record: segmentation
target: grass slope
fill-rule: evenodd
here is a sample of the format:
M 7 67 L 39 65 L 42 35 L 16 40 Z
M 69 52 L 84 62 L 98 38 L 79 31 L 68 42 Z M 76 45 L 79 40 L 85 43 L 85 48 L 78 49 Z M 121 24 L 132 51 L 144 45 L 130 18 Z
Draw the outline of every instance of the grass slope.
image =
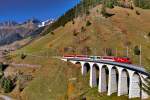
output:
M 88 100 L 98 100 L 96 99 L 103 100 L 128 100 L 128 98 L 123 96 L 124 97 L 117 97 L 115 94 L 109 97 L 106 96 L 106 94 L 99 94 L 96 89 L 90 89 L 88 85 L 89 81 L 89 74 L 86 78 L 81 76 L 79 67 L 68 64 L 52 58 L 50 57 L 59 55 L 60 56 L 64 54 L 81 54 L 85 53 L 85 49 L 88 48 L 87 54 L 92 55 L 105 55 L 104 48 L 111 48 L 115 50 L 117 47 L 118 51 L 118 56 L 125 56 L 126 54 L 125 49 L 127 44 L 129 48 L 129 55 L 132 59 L 135 64 L 138 64 L 138 57 L 133 55 L 133 48 L 137 45 L 142 44 L 142 63 L 145 67 L 149 67 L 150 53 L 148 53 L 150 49 L 150 44 L 149 46 L 150 38 L 146 36 L 150 30 L 150 11 L 137 8 L 141 15 L 137 15 L 135 11 L 133 10 L 116 7 L 113 9 L 108 9 L 108 12 L 115 14 L 114 16 L 107 18 L 102 17 L 100 14 L 100 10 L 101 6 L 98 6 L 91 10 L 89 16 L 81 17 L 75 19 L 75 25 L 71 22 L 67 23 L 64 27 L 60 27 L 54 31 L 54 34 L 49 34 L 35 41 L 29 45 L 15 52 L 14 54 L 22 53 L 23 52 L 33 54 L 26 57 L 25 60 L 21 60 L 19 55 L 12 60 L 17 63 L 21 63 L 38 64 L 43 66 L 36 72 L 36 77 L 24 90 L 21 94 L 23 100 L 63 100 L 67 99 L 74 100 L 78 100 L 82 98 L 80 97 L 86 96 Z M 86 22 L 89 20 L 92 24 L 90 26 L 86 26 Z M 81 27 L 85 27 L 85 30 L 81 32 Z M 74 35 L 75 32 L 78 35 Z M 49 57 L 50 59 L 45 58 Z M 38 56 L 42 56 L 41 58 Z

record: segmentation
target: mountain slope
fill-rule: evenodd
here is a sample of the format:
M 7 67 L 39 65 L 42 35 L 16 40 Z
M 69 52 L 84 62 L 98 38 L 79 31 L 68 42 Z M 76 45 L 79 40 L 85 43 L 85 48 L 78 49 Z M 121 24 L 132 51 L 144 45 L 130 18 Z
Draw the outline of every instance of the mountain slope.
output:
M 55 53 L 56 49 L 59 54 L 72 53 L 76 53 L 83 54 L 84 49 L 88 48 L 90 49 L 89 51 L 91 52 L 85 52 L 91 54 L 104 55 L 104 49 L 107 48 L 111 48 L 114 50 L 118 49 L 118 56 L 126 56 L 126 47 L 128 46 L 130 50 L 129 55 L 132 58 L 133 55 L 133 61 L 135 56 L 133 54 L 133 48 L 137 45 L 141 44 L 142 45 L 143 53 L 143 60 L 149 57 L 149 53 L 148 55 L 147 52 L 149 49 L 149 42 L 150 40 L 148 36 L 150 26 L 149 24 L 150 20 L 148 16 L 150 15 L 149 10 L 138 9 L 141 14 L 142 15 L 137 15 L 135 11 L 133 10 L 117 7 L 113 9 L 109 9 L 108 12 L 111 13 L 115 14 L 115 15 L 109 18 L 107 18 L 101 17 L 100 12 L 100 6 L 97 7 L 92 10 L 90 15 L 83 18 L 79 17 L 79 18 L 75 20 L 75 24 L 71 24 L 73 23 L 72 21 L 66 24 L 65 27 L 61 27 L 55 30 L 54 32 L 47 35 L 46 36 L 39 39 L 23 49 L 22 50 L 29 53 L 36 52 L 43 50 L 54 51 L 55 54 Z M 92 23 L 90 26 L 86 26 L 87 22 L 88 20 Z M 68 50 L 64 50 L 68 48 Z M 49 55 L 55 55 L 51 54 Z M 99 10 L 98 12 L 96 11 Z M 114 54 L 115 56 L 115 51 Z
M 16 51 L 14 54 L 18 55 L 18 56 L 12 58 L 13 62 L 20 63 L 38 64 L 43 66 L 36 72 L 36 78 L 25 88 L 21 94 L 23 100 L 41 100 L 41 98 L 48 100 L 53 97 L 58 100 L 62 99 L 62 100 L 67 98 L 72 99 L 77 99 L 81 98 L 85 96 L 90 99 L 110 100 L 110 98 L 116 100 L 128 100 L 128 98 L 123 96 L 124 97 L 116 97 L 116 93 L 111 97 L 107 97 L 106 94 L 99 94 L 96 89 L 90 89 L 88 86 L 88 81 L 89 75 L 85 78 L 80 76 L 80 70 L 79 66 L 76 66 L 68 64 L 52 58 L 54 56 L 61 56 L 65 54 L 77 54 L 100 55 L 105 55 L 105 48 L 109 48 L 114 50 L 113 55 L 117 55 L 116 54 L 115 50 L 118 49 L 117 56 L 126 56 L 126 47 L 130 48 L 129 49 L 129 56 L 132 60 L 134 64 L 139 64 L 139 57 L 134 55 L 134 46 L 141 44 L 142 46 L 142 65 L 145 67 L 149 67 L 150 55 L 149 53 L 150 47 L 149 45 L 150 39 L 147 34 L 150 32 L 150 10 L 145 10 L 138 8 L 135 9 L 141 14 L 137 14 L 135 10 L 128 9 L 119 7 L 115 7 L 114 9 L 107 9 L 107 13 L 113 14 L 113 16 L 106 18 L 102 17 L 101 13 L 101 5 L 100 5 L 90 10 L 90 14 L 87 16 L 79 17 L 73 21 L 68 22 L 64 27 L 60 27 L 41 38 L 36 40 L 32 43 L 25 47 L 20 50 Z M 24 60 L 20 59 L 18 53 L 22 53 L 23 52 L 28 55 Z M 69 78 L 77 78 L 75 84 L 69 82 Z M 57 73 L 60 73 L 60 75 L 56 81 Z M 87 24 L 89 20 L 91 24 Z M 62 68 L 64 70 L 59 70 Z M 59 84 L 61 86 L 58 88 Z M 42 90 L 39 92 L 37 91 Z
M 28 36 L 30 36 L 35 35 L 40 33 L 41 32 L 37 33 L 36 31 L 40 28 L 38 26 L 40 23 L 41 22 L 35 19 L 29 19 L 31 20 L 27 20 L 26 22 L 20 24 L 16 22 L 12 21 L 8 21 L 0 23 L 0 46 L 5 45 L 7 45 L 13 43 L 15 41 L 20 40 Z

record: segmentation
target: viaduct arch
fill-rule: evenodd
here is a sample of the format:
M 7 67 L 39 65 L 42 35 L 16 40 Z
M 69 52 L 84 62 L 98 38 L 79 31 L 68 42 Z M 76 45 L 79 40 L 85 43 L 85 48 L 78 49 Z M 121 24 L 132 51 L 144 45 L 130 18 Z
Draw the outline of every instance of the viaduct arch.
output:
M 98 92 L 107 92 L 108 97 L 109 96 L 114 93 L 117 93 L 117 96 L 126 95 L 128 95 L 129 98 L 134 98 L 138 97 L 143 99 L 148 98 L 148 96 L 145 92 L 141 90 L 142 83 L 144 83 L 144 80 L 141 78 L 144 77 L 145 78 L 147 74 L 146 74 L 142 69 L 140 73 L 140 69 L 136 69 L 134 66 L 135 70 L 130 67 L 128 69 L 127 65 L 124 64 L 119 66 L 118 62 L 117 64 L 113 64 L 106 62 L 106 63 L 104 62 L 88 61 L 74 59 L 70 59 L 69 61 L 74 64 L 80 64 L 81 66 L 81 72 L 84 77 L 86 75 L 89 70 L 90 74 L 90 77 L 89 84 L 91 88 L 94 87 L 98 87 Z M 63 59 L 61 59 L 67 61 L 69 60 Z

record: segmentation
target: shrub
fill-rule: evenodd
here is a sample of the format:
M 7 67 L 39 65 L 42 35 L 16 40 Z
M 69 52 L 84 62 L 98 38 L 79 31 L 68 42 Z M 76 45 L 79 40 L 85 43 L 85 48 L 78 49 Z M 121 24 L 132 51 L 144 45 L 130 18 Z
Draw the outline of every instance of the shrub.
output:
M 86 22 L 86 26 L 90 26 L 92 24 L 89 20 Z
M 138 46 L 135 46 L 134 51 L 135 56 L 136 55 L 140 55 L 141 51 L 140 53 L 140 50 Z
M 3 89 L 4 87 L 4 92 L 7 93 L 11 92 L 14 86 L 13 82 L 11 82 L 13 81 L 7 78 L 3 78 L 1 81 L 1 85 Z
M 0 73 L 2 70 L 2 72 L 10 65 L 6 64 L 0 63 Z
M 55 35 L 55 34 L 52 30 L 51 35 Z
M 110 1 L 107 5 L 108 8 L 114 8 L 114 4 L 113 1 Z
M 79 34 L 75 29 L 73 32 L 73 36 L 77 36 Z
M 3 65 L 4 64 L 0 63 L 0 71 L 3 71 Z
M 139 11 L 136 10 L 136 14 L 139 15 L 140 15 Z
M 4 75 L 4 72 L 2 71 L 0 71 L 0 77 L 1 79 Z
M 148 34 L 148 37 L 150 37 L 150 31 Z
M 4 74 L 3 71 L 4 68 L 2 67 L 4 67 L 2 63 L 0 63 L 0 77 L 1 79 Z
M 90 15 L 90 12 L 88 11 L 86 11 L 86 15 Z
M 27 54 L 26 56 L 23 52 L 21 55 L 21 58 L 22 60 L 26 58 Z
M 81 32 L 85 32 L 86 30 L 84 26 L 81 27 Z
M 96 12 L 99 13 L 99 10 L 97 8 Z
M 101 12 L 102 16 L 107 17 L 111 17 L 112 15 L 113 14 L 109 14 L 106 10 L 107 4 L 106 6 L 106 1 L 104 0 L 102 5 Z

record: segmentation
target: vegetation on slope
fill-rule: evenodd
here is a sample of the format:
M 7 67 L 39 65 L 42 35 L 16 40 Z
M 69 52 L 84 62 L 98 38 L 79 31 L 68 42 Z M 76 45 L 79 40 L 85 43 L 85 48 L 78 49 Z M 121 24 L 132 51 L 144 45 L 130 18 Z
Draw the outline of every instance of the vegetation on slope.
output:
M 60 27 L 53 31 L 53 35 L 51 32 L 48 34 L 36 40 L 32 43 L 14 53 L 19 54 L 23 53 L 27 55 L 25 59 L 21 59 L 21 56 L 14 57 L 12 60 L 16 63 L 38 64 L 43 66 L 36 72 L 35 79 L 21 92 L 21 96 L 23 100 L 40 100 L 44 98 L 44 100 L 48 100 L 50 98 L 59 99 L 57 100 L 69 98 L 70 99 L 74 98 L 76 99 L 84 97 L 91 99 L 109 100 L 110 98 L 114 98 L 114 100 L 128 100 L 128 97 L 116 97 L 116 94 L 110 97 L 107 97 L 106 94 L 100 94 L 97 92 L 97 88 L 91 90 L 88 86 L 89 82 L 89 76 L 83 78 L 80 73 L 80 69 L 78 66 L 74 66 L 60 61 L 59 60 L 51 59 L 55 56 L 61 56 L 65 54 L 77 54 L 100 55 L 105 55 L 105 50 L 112 51 L 112 55 L 123 56 L 127 56 L 126 51 L 127 46 L 129 50 L 129 56 L 133 61 L 134 64 L 139 64 L 139 59 L 138 55 L 134 55 L 134 48 L 141 43 L 142 47 L 142 64 L 146 67 L 150 67 L 149 64 L 150 55 L 146 53 L 150 50 L 149 44 L 149 40 L 148 35 L 150 27 L 149 22 L 150 22 L 149 15 L 150 15 L 149 10 L 145 10 L 137 8 L 141 15 L 137 15 L 134 10 L 117 7 L 113 9 L 107 9 L 107 12 L 114 14 L 113 16 L 107 18 L 101 17 L 101 5 L 100 5 L 90 10 L 88 15 L 83 17 L 79 17 L 73 21 L 68 22 L 64 27 Z M 75 80 L 75 84 L 69 82 L 71 78 L 71 82 Z M 118 52 L 116 54 L 116 48 Z M 60 86 L 60 88 L 57 87 Z
M 146 9 L 150 9 L 150 1 L 148 0 L 134 0 L 134 2 L 135 6 Z
M 79 16 L 81 16 L 85 14 L 88 14 L 90 9 L 100 4 L 103 4 L 105 1 L 105 5 L 109 8 L 113 8 L 115 6 L 119 6 L 127 8 L 132 8 L 133 10 L 133 7 L 132 7 L 134 3 L 135 6 L 138 7 L 146 9 L 149 9 L 150 7 L 150 1 L 148 0 L 133 0 L 133 3 L 133 4 L 129 1 L 131 0 L 128 1 L 130 2 L 128 2 L 121 0 L 84 0 L 82 1 L 78 4 L 69 10 L 61 16 L 60 16 L 56 22 L 49 26 L 49 28 L 43 33 L 46 34 L 52 31 L 61 26 L 65 26 L 66 23 L 73 20 L 75 18 Z

